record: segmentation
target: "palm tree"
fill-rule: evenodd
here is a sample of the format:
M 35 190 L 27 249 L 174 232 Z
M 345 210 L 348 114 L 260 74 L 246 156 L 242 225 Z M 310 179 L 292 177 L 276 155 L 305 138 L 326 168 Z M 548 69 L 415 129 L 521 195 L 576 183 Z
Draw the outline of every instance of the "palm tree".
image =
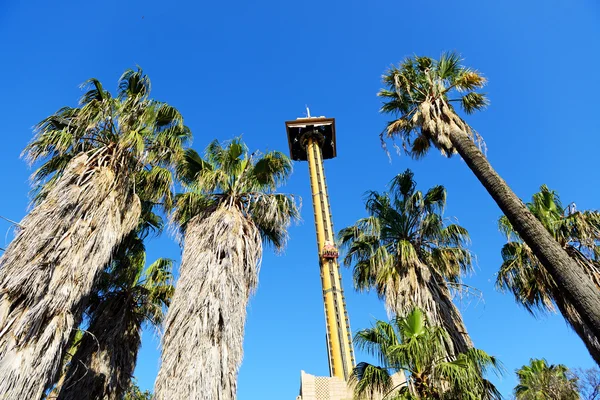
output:
M 410 169 L 391 180 L 389 193 L 369 192 L 366 197 L 367 218 L 361 219 L 354 225 L 340 231 L 339 236 L 343 247 L 347 249 L 344 261 L 345 266 L 354 266 L 354 284 L 360 291 L 375 288 L 379 296 L 385 299 L 387 308 L 391 313 L 402 316 L 415 307 L 422 309 L 431 321 L 447 330 L 451 338 L 448 349 L 449 354 L 463 353 L 473 346 L 459 311 L 452 301 L 451 289 L 461 289 L 461 274 L 471 269 L 472 262 L 470 252 L 464 248 L 469 239 L 466 229 L 456 224 L 447 224 L 442 215 L 446 200 L 446 192 L 444 186 L 435 186 L 424 194 L 416 188 L 416 183 Z
M 20 222 L 20 230 L 0 260 L 0 396 L 6 400 L 39 398 L 59 370 L 64 352 L 85 308 L 85 299 L 89 295 L 100 272 L 107 264 L 116 247 L 138 224 L 142 200 L 169 207 L 172 178 L 169 168 L 182 153 L 182 145 L 190 135 L 178 111 L 167 104 L 150 99 L 150 80 L 141 70 L 127 70 L 120 79 L 117 97 L 112 97 L 95 78 L 86 82 L 87 91 L 76 108 L 64 107 L 37 125 L 35 138 L 24 151 L 30 160 L 44 162 L 34 175 L 42 189 L 33 210 Z
M 152 393 L 148 390 L 142 391 L 134 380 L 132 380 L 131 384 L 124 396 L 122 400 L 152 400 Z
M 507 236 L 508 242 L 502 249 L 503 263 L 497 276 L 496 284 L 499 289 L 512 291 L 517 302 L 534 315 L 538 312 L 552 312 L 557 307 L 571 327 L 575 330 L 584 342 L 595 361 L 600 364 L 600 338 L 596 336 L 570 300 L 527 245 L 523 242 L 506 217 L 502 216 L 499 223 L 500 228 Z M 598 257 L 600 250 L 598 246 L 600 239 L 600 213 L 595 211 L 576 211 L 573 205 L 563 206 L 557 193 L 543 185 L 527 206 L 532 213 L 555 239 L 580 266 L 600 291 L 600 264 Z
M 143 227 L 132 234 L 121 244 L 108 269 L 103 272 L 95 294 L 90 301 L 88 312 L 90 321 L 70 362 L 66 377 L 58 396 L 58 400 L 120 400 L 130 385 L 137 359 L 137 354 L 141 344 L 141 330 L 146 323 L 158 327 L 162 322 L 164 309 L 169 305 L 174 289 L 172 282 L 172 260 L 162 258 L 157 260 L 145 269 L 145 247 L 143 243 L 145 236 Z
M 161 234 L 163 227 L 163 219 L 152 211 L 153 205 L 147 202 L 142 202 L 142 214 L 137 229 L 128 235 L 119 246 L 113 255 L 109 264 L 102 273 L 87 301 L 86 322 L 82 323 L 79 329 L 73 331 L 68 351 L 64 352 L 60 370 L 59 378 L 45 398 L 50 399 L 56 399 L 64 384 L 67 377 L 74 381 L 68 376 L 79 369 L 89 371 L 90 360 L 82 359 L 81 355 L 92 355 L 101 347 L 107 345 L 101 345 L 96 334 L 90 330 L 90 326 L 102 326 L 95 321 L 100 316 L 95 314 L 92 310 L 103 310 L 102 302 L 106 300 L 108 302 L 113 301 L 120 296 L 114 296 L 114 292 L 127 290 L 129 283 L 126 279 L 134 274 L 139 274 L 143 272 L 145 257 L 144 240 L 151 234 Z M 144 303 L 135 304 L 122 295 L 123 303 L 120 307 L 125 310 L 127 306 L 135 312 L 143 312 Z M 121 334 L 124 340 L 129 331 L 127 332 L 114 332 L 115 336 Z M 83 391 L 78 393 L 79 398 L 88 394 Z M 94 339 L 91 343 L 94 350 L 89 350 L 90 338 Z M 132 296 L 130 300 L 137 298 L 145 299 L 145 297 L 137 296 Z M 88 350 L 80 348 L 82 344 L 88 346 Z M 72 371 L 73 363 L 79 366 Z M 84 333 L 90 337 L 83 340 Z M 170 272 L 164 277 L 170 279 Z M 36 196 L 35 200 L 39 202 L 40 197 Z M 157 297 L 158 307 L 161 300 Z M 172 263 L 169 259 L 163 263 Z M 170 295 L 165 299 L 168 303 Z M 83 386 L 88 390 L 91 386 Z M 170 292 L 174 288 L 170 286 Z M 106 356 L 105 360 L 111 358 Z M 136 275 L 136 279 L 141 277 Z
M 242 358 L 242 348 L 247 302 L 257 283 L 263 241 L 279 250 L 285 246 L 289 222 L 299 217 L 293 196 L 275 193 L 276 188 L 286 180 L 291 171 L 291 162 L 284 154 L 274 151 L 263 155 L 251 154 L 240 139 L 235 139 L 223 146 L 216 140 L 207 147 L 204 160 L 194 150 L 188 150 L 177 171 L 188 190 L 176 198 L 176 210 L 172 218 L 181 228 L 184 247 L 177 288 L 166 318 L 162 347 L 162 363 L 155 386 L 155 400 L 177 399 L 231 400 L 236 398 L 237 374 Z
M 358 331 L 353 342 L 359 347 L 378 359 L 382 366 L 377 366 L 363 362 L 355 367 L 351 382 L 354 386 L 355 398 L 365 398 L 402 399 L 497 399 L 502 398 L 494 385 L 482 376 L 491 369 L 498 374 L 503 370 L 498 360 L 481 350 L 473 348 L 459 354 L 452 360 L 448 358 L 445 351 L 447 343 L 450 339 L 444 329 L 438 326 L 431 325 L 423 312 L 417 308 L 408 313 L 405 317 L 398 317 L 391 322 L 377 321 L 372 328 Z M 392 373 L 404 372 L 407 380 L 394 387 Z
M 562 364 L 556 365 L 548 365 L 546 359 L 531 359 L 529 364 L 516 371 L 519 382 L 514 391 L 517 400 L 577 400 L 580 398 L 577 390 L 577 384 L 576 379 L 571 379 L 567 376 L 568 368 Z
M 552 237 L 492 167 L 475 142 L 479 137 L 456 112 L 453 103 L 457 102 L 464 112 L 470 114 L 483 108 L 489 103 L 484 95 L 475 91 L 485 86 L 486 80 L 477 71 L 461 66 L 458 54 L 443 54 L 439 60 L 423 57 L 406 58 L 398 67 L 391 67 L 382 78 L 386 87 L 378 93 L 385 100 L 381 111 L 395 115 L 395 119 L 387 124 L 387 130 L 381 135 L 381 139 L 400 137 L 404 150 L 414 158 L 422 158 L 433 145 L 448 157 L 458 153 L 496 202 L 511 224 L 554 279 L 596 337 L 600 337 L 600 292 L 584 271 Z

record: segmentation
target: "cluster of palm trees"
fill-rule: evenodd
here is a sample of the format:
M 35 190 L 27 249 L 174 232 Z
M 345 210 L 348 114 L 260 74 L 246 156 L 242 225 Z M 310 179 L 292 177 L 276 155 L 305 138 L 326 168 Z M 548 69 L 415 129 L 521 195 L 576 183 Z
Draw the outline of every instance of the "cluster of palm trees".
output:
M 285 244 L 287 226 L 299 215 L 295 197 L 275 192 L 291 171 L 291 161 L 280 152 L 251 153 L 239 138 L 222 145 L 215 141 L 208 146 L 204 157 L 186 147 L 192 135 L 176 108 L 150 98 L 150 80 L 140 69 L 126 71 L 120 78 L 115 98 L 95 78 L 83 84 L 87 90 L 76 108 L 64 107 L 37 125 L 35 138 L 24 151 L 27 158 L 41 164 L 34 173 L 34 207 L 19 225 L 19 230 L 0 260 L 0 397 L 4 399 L 120 399 L 127 396 L 141 341 L 142 325 L 164 325 L 162 364 L 154 395 L 158 399 L 235 399 L 237 371 L 241 361 L 246 302 L 256 286 L 263 241 L 280 250 Z M 183 253 L 176 292 L 173 285 L 172 260 L 159 259 L 146 267 L 145 238 L 164 229 L 161 214 L 169 217 L 171 224 L 179 229 Z
M 83 84 L 86 90 L 77 107 L 64 107 L 40 123 L 24 154 L 35 165 L 33 205 L 0 260 L 0 399 L 113 399 L 134 398 L 130 388 L 144 324 L 163 327 L 161 365 L 153 393 L 156 400 L 185 399 L 230 400 L 236 398 L 237 374 L 242 358 L 246 305 L 256 287 L 264 243 L 280 251 L 286 244 L 288 226 L 300 216 L 295 196 L 276 192 L 292 172 L 291 160 L 280 152 L 251 153 L 240 139 L 210 143 L 202 156 L 188 146 L 192 135 L 176 108 L 150 98 L 151 80 L 139 69 L 124 72 L 114 97 L 94 78 Z M 360 363 L 354 371 L 353 381 L 357 398 L 383 394 L 387 398 L 418 399 L 495 399 L 501 396 L 485 376 L 488 371 L 502 372 L 500 361 L 474 346 L 452 297 L 466 288 L 460 277 L 472 269 L 468 230 L 443 218 L 447 191 L 440 185 L 423 192 L 419 190 L 409 169 L 392 179 L 388 192 L 369 192 L 365 204 L 368 215 L 338 233 L 347 266 L 352 267 L 357 290 L 376 290 L 394 319 L 356 333 L 357 345 L 377 356 L 382 366 Z M 461 66 L 459 56 L 449 53 L 436 60 L 426 57 L 410 57 L 383 75 L 382 112 L 394 115 L 380 139 L 385 148 L 387 140 L 401 140 L 401 148 L 415 158 L 422 158 L 432 146 L 448 157 L 458 153 L 504 212 L 499 224 L 508 237 L 497 285 L 513 293 L 517 301 L 533 313 L 557 308 L 582 339 L 596 362 L 600 362 L 600 284 L 599 263 L 600 213 L 562 206 L 557 194 L 543 186 L 530 204 L 524 204 L 495 172 L 480 149 L 481 137 L 460 117 L 455 104 L 467 115 L 489 104 L 480 90 L 487 81 L 477 71 Z M 183 249 L 177 285 L 173 283 L 173 260 L 158 259 L 146 267 L 146 238 L 161 233 L 167 219 Z M 403 384 L 395 388 L 392 374 L 401 371 L 407 376 Z
M 467 230 L 455 224 L 444 224 L 442 213 L 446 195 L 442 186 L 434 187 L 424 194 L 418 191 L 411 172 L 407 171 L 392 180 L 389 193 L 370 192 L 365 203 L 368 216 L 340 232 L 340 242 L 346 249 L 345 264 L 353 267 L 355 286 L 359 289 L 374 289 L 385 300 L 388 310 L 397 318 L 391 325 L 380 321 L 371 329 L 357 333 L 356 342 L 376 351 L 383 366 L 359 365 L 355 371 L 357 397 L 374 391 L 400 398 L 459 398 L 455 392 L 466 375 L 472 377 L 468 387 L 478 390 L 464 390 L 460 398 L 495 398 L 497 394 L 490 385 L 482 384 L 482 374 L 469 375 L 469 371 L 484 371 L 487 365 L 497 369 L 498 363 L 480 350 L 475 350 L 460 315 L 451 299 L 451 293 L 461 289 L 460 275 L 471 268 L 471 256 L 464 246 L 468 238 Z M 378 93 L 384 100 L 381 112 L 395 116 L 380 137 L 384 148 L 387 140 L 401 140 L 401 149 L 414 158 L 422 158 L 433 146 L 448 158 L 458 153 L 504 212 L 499 224 L 510 240 L 502 250 L 503 261 L 496 285 L 513 292 L 517 301 L 530 311 L 549 310 L 556 306 L 585 343 L 593 358 L 599 363 L 598 342 L 600 335 L 600 265 L 598 261 L 600 232 L 600 213 L 593 211 L 578 212 L 571 206 L 563 208 L 556 193 L 543 186 L 531 203 L 525 205 L 493 169 L 481 150 L 481 138 L 459 115 L 454 105 L 458 105 L 466 115 L 485 107 L 489 102 L 479 91 L 487 82 L 477 71 L 461 66 L 458 55 L 449 53 L 436 60 L 426 57 L 407 58 L 397 67 L 392 67 L 383 77 L 385 88 Z M 433 339 L 429 341 L 430 347 L 414 345 L 420 351 L 411 353 L 411 342 L 418 343 L 406 319 L 416 314 L 425 316 L 421 325 L 431 324 L 430 329 L 442 328 L 449 338 L 436 345 Z M 403 370 L 409 377 L 405 390 L 390 391 L 389 372 Z M 461 362 L 462 368 L 448 368 L 446 363 L 470 359 L 469 354 L 475 351 L 481 356 L 479 363 Z M 418 338 L 437 334 L 425 328 Z M 427 384 L 423 385 L 424 370 Z

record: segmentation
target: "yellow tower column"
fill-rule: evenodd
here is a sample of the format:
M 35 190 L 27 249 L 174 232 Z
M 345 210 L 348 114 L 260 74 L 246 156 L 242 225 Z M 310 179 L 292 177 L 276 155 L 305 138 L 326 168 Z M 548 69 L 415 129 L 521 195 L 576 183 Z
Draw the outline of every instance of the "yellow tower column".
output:
M 286 121 L 286 128 L 291 159 L 298 161 L 308 161 L 312 194 L 321 280 L 322 285 L 326 327 L 327 346 L 330 375 L 348 381 L 355 365 L 352 341 L 338 262 L 338 252 L 335 246 L 335 234 L 331 218 L 331 214 L 323 165 L 323 160 L 336 157 L 335 121 L 333 118 L 313 117 L 299 118 L 293 121 Z
M 309 166 L 317 239 L 326 323 L 330 371 L 331 375 L 348 380 L 355 364 L 353 350 L 352 340 L 342 287 L 339 266 L 337 260 L 337 254 L 331 254 L 331 250 L 337 251 L 326 246 L 332 247 L 335 240 L 324 173 L 322 152 L 319 142 L 314 138 L 308 138 L 306 146 L 307 159 Z

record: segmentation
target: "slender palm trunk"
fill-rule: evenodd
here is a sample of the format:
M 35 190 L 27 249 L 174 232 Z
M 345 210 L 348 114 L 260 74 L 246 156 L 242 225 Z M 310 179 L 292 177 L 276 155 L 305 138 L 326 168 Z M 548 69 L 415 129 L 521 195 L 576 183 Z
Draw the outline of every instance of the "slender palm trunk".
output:
M 37 206 L 23 219 L 20 230 L 0 260 L 0 399 L 8 400 L 39 399 L 57 373 L 73 330 L 79 322 L 86 298 L 90 292 L 99 271 L 107 264 L 114 249 L 126 234 L 135 228 L 140 214 L 139 200 L 121 177 L 116 176 L 109 167 L 90 168 L 95 161 L 85 153 L 72 160 L 61 178 L 42 203 Z
M 588 326 L 586 325 L 577 311 L 568 301 L 563 295 L 556 290 L 556 294 L 554 296 L 557 307 L 567 322 L 580 337 L 583 341 L 593 359 L 600 365 L 600 342 L 598 337 L 594 336 Z
M 593 336 L 600 339 L 600 291 L 583 269 L 575 262 L 514 193 L 492 167 L 486 158 L 464 130 L 460 129 L 455 123 L 450 130 L 450 140 L 463 159 L 492 197 L 506 216 L 516 231 L 548 271 L 555 281 L 563 294 L 575 308 L 581 316 Z
M 162 364 L 155 385 L 155 400 L 189 399 L 194 400 L 236 400 L 238 370 L 242 360 L 244 328 L 246 316 L 246 307 L 250 294 L 257 285 L 259 261 L 262 253 L 262 243 L 258 230 L 236 209 L 227 209 L 223 207 L 203 218 L 197 217 L 190 221 L 186 230 L 183 257 L 175 293 L 166 317 L 162 348 Z
M 66 374 L 66 379 L 58 395 L 58 400 L 121 400 L 129 385 L 136 365 L 137 355 L 141 342 L 141 335 L 139 329 L 133 321 L 127 303 L 122 295 L 117 298 L 111 299 L 100 305 L 100 309 L 96 311 L 89 327 L 84 334 L 80 345 L 72 358 Z

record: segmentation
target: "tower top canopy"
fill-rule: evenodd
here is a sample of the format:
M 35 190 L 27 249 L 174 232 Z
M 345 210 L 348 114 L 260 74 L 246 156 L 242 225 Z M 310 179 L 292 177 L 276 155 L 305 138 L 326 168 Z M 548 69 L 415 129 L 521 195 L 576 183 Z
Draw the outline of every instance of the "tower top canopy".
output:
M 321 144 L 323 159 L 328 159 L 336 157 L 335 119 L 322 117 L 311 117 L 307 118 L 299 118 L 295 120 L 285 122 L 291 159 L 301 161 L 307 161 L 306 142 L 309 136 L 313 137 L 317 136 Z

